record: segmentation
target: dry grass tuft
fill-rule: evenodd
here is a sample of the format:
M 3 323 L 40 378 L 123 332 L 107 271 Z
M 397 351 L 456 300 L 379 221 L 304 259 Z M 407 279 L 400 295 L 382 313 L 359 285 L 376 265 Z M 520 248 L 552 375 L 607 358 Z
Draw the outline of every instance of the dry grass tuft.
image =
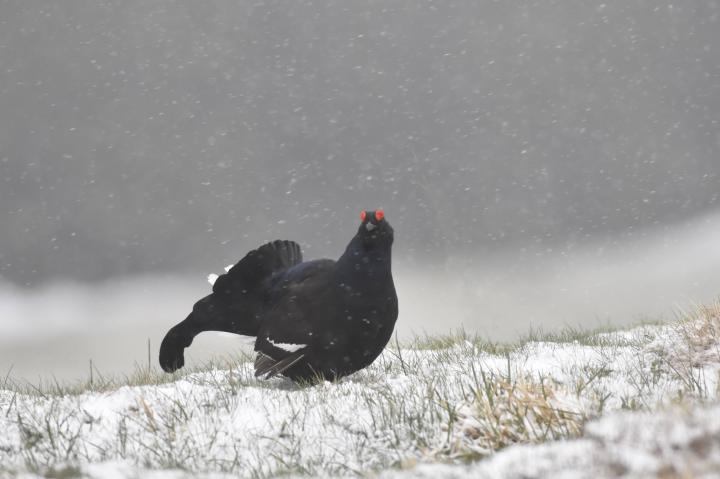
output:
M 720 299 L 710 304 L 698 306 L 689 312 L 682 312 L 679 320 L 671 325 L 674 340 L 670 343 L 663 343 L 651 345 L 648 349 L 658 357 L 661 365 L 685 385 L 685 393 L 705 400 L 717 395 L 718 391 L 713 391 L 709 386 L 711 382 L 705 375 L 705 366 L 720 363 Z
M 482 373 L 479 386 L 474 390 L 470 400 L 461 405 L 455 412 L 455 419 L 451 425 L 447 450 L 443 452 L 451 457 L 471 459 L 486 456 L 494 451 L 516 443 L 537 443 L 564 438 L 579 436 L 587 417 L 576 406 L 558 398 L 569 396 L 565 393 L 559 394 L 560 385 L 546 377 L 535 378 L 528 376 L 511 379 L 507 377 Z
M 694 367 L 699 367 L 707 363 L 720 361 L 720 299 L 711 304 L 699 306 L 693 313 L 688 314 L 687 319 L 678 323 L 676 327 L 676 331 L 684 341 L 687 347 L 687 353 Z

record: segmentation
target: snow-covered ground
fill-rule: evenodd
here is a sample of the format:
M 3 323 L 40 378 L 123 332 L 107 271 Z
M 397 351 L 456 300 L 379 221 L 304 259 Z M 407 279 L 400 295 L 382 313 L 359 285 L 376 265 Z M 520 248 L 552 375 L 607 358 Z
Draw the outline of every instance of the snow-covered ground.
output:
M 370 368 L 334 384 L 300 387 L 280 378 L 265 382 L 254 380 L 249 360 L 164 380 L 163 376 L 147 374 L 142 385 L 106 385 L 95 391 L 23 391 L 19 385 L 6 382 L 0 396 L 0 474 L 106 477 L 180 477 L 188 475 L 263 477 L 279 475 L 342 476 L 373 472 L 389 478 L 420 477 L 590 477 L 701 476 L 717 473 L 720 463 L 720 408 L 717 404 L 720 363 L 720 304 L 714 304 L 670 325 L 641 326 L 631 330 L 594 334 L 571 332 L 558 336 L 545 336 L 513 346 L 502 346 L 467 337 L 425 340 L 399 349 L 390 349 Z
M 716 405 L 711 407 L 697 407 L 686 410 L 679 408 L 654 413 L 640 412 L 613 413 L 587 424 L 582 439 L 558 441 L 537 445 L 519 445 L 507 448 L 486 460 L 465 466 L 439 464 L 423 465 L 409 471 L 390 471 L 379 476 L 384 479 L 485 478 L 509 478 L 518 479 L 547 478 L 587 479 L 611 477 L 696 478 L 717 478 L 720 474 L 720 407 Z

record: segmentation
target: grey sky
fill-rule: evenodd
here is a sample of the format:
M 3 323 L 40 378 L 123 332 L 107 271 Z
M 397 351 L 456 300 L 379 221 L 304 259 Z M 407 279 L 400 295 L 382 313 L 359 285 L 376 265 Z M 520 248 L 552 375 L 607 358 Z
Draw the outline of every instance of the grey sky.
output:
M 414 262 L 443 261 L 457 254 L 523 248 L 572 248 L 591 240 L 636 237 L 644 227 L 674 222 L 718 207 L 720 164 L 720 4 L 716 0 L 672 3 L 646 0 L 598 2 L 397 1 L 337 2 L 155 1 L 128 0 L 103 2 L 7 1 L 0 3 L 0 274 L 11 283 L 35 285 L 61 277 L 88 280 L 152 271 L 196 271 L 238 256 L 268 239 L 298 239 L 310 257 L 337 255 L 353 231 L 359 209 L 384 206 L 398 234 L 397 256 Z

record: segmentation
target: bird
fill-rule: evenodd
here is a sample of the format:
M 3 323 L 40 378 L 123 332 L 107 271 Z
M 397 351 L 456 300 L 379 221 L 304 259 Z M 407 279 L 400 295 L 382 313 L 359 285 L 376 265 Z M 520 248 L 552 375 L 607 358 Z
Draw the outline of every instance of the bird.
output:
M 213 283 L 212 293 L 197 301 L 187 318 L 170 329 L 162 341 L 159 353 L 159 363 L 165 372 L 174 372 L 184 366 L 184 349 L 190 346 L 195 336 L 204 331 L 220 331 L 256 337 L 254 369 L 256 378 L 267 379 L 280 375 L 297 382 L 333 381 L 356 372 L 370 365 L 380 355 L 392 336 L 398 314 L 398 300 L 391 270 L 391 253 L 395 234 L 382 209 L 361 211 L 358 230 L 338 260 L 320 259 L 304 262 L 300 246 L 295 241 L 275 240 L 251 251 Z

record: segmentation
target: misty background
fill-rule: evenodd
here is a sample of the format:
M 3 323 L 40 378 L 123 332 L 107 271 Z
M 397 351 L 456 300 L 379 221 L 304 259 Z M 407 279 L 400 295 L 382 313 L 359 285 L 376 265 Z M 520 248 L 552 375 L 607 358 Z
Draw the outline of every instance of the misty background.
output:
M 85 374 L 89 357 L 104 371 L 124 371 L 145 360 L 148 337 L 154 354 L 165 330 L 186 316 L 194 301 L 210 289 L 204 278 L 268 240 L 283 238 L 299 241 L 307 258 L 338 257 L 356 230 L 359 210 L 383 207 L 396 232 L 393 267 L 400 296 L 399 334 L 444 332 L 459 327 L 500 339 L 512 338 L 534 326 L 630 324 L 644 317 L 672 314 L 673 308 L 718 297 L 720 286 L 720 1 L 701 0 L 679 4 L 646 0 L 598 2 L 411 1 L 169 1 L 50 2 L 0 1 L 0 369 L 25 377 L 44 375 L 72 378 Z M 239 344 L 236 338 L 205 332 L 189 350 L 191 361 L 214 356 Z

